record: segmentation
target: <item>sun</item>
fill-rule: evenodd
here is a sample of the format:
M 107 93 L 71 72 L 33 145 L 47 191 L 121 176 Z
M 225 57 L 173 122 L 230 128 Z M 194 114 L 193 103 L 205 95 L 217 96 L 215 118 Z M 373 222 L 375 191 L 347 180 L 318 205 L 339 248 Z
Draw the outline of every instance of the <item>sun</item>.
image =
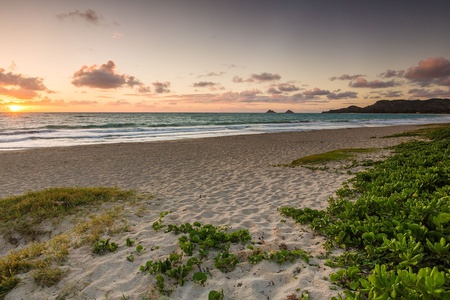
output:
M 22 110 L 23 110 L 23 106 L 19 105 L 9 105 L 8 107 L 9 111 L 14 112 L 18 112 Z

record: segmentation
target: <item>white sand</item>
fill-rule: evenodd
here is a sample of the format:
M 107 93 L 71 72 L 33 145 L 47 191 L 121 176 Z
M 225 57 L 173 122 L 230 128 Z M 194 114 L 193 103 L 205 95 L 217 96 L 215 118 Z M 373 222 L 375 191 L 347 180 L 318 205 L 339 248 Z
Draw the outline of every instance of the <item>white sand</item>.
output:
M 299 259 L 293 263 L 278 264 L 267 260 L 253 266 L 244 258 L 251 252 L 243 245 L 233 245 L 231 251 L 243 259 L 232 272 L 223 273 L 216 269 L 212 257 L 218 252 L 212 251 L 201 267 L 209 267 L 211 275 L 203 286 L 191 281 L 191 274 L 183 287 L 176 286 L 169 299 L 208 299 L 209 290 L 224 290 L 225 299 L 285 299 L 293 293 L 298 296 L 307 291 L 311 299 L 328 299 L 338 292 L 330 289 L 329 273 L 337 271 L 323 265 L 324 261 L 316 257 L 325 252 L 322 246 L 324 239 L 313 234 L 307 227 L 297 224 L 291 219 L 280 215 L 276 209 L 283 206 L 306 207 L 324 210 L 328 199 L 350 177 L 345 170 L 314 171 L 300 167 L 294 168 L 274 167 L 275 164 L 288 163 L 302 156 L 344 148 L 379 148 L 398 143 L 405 138 L 383 139 L 379 137 L 415 128 L 414 127 L 392 127 L 331 130 L 297 133 L 284 133 L 136 144 L 121 144 L 42 149 L 0 153 L 0 197 L 57 186 L 116 186 L 127 189 L 132 188 L 155 195 L 155 199 L 124 207 L 124 215 L 131 226 L 132 231 L 109 237 L 120 245 L 118 251 L 101 256 L 93 254 L 90 245 L 70 250 L 69 260 L 61 266 L 68 273 L 56 286 L 48 288 L 38 287 L 28 273 L 20 275 L 23 280 L 5 299 L 57 299 L 58 295 L 66 295 L 65 299 L 163 299 L 155 289 L 155 275 L 141 273 L 138 268 L 149 260 L 165 259 L 171 252 L 180 252 L 176 235 L 153 230 L 152 223 L 158 220 L 160 211 L 173 211 L 164 218 L 163 224 L 181 224 L 186 222 L 230 226 L 231 230 L 247 228 L 259 248 L 277 251 L 283 243 L 289 250 L 300 248 L 310 253 L 312 258 L 309 264 Z M 125 258 L 136 248 L 124 245 L 128 237 L 146 248 L 132 263 Z M 0 254 L 5 255 L 10 246 L 0 244 Z M 151 251 L 156 245 L 159 249 Z

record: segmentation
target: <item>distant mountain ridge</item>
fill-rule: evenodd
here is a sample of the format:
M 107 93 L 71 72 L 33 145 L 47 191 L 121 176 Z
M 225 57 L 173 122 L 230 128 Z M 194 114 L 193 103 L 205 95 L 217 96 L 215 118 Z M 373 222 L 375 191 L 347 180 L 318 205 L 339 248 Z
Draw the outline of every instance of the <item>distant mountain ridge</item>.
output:
M 434 99 L 422 100 L 381 100 L 372 105 L 367 106 L 362 108 L 357 106 L 351 106 L 344 108 L 321 112 L 324 113 L 413 113 L 436 114 L 450 114 L 450 99 L 432 98 Z

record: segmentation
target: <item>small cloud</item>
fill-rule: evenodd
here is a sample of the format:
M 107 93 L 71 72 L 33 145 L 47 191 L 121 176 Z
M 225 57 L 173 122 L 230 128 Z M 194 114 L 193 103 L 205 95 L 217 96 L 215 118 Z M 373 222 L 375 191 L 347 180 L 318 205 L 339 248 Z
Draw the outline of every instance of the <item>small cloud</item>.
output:
M 380 74 L 379 75 L 380 77 L 385 78 L 399 77 L 403 77 L 406 71 L 402 70 L 397 71 L 388 69 L 387 71 Z
M 192 85 L 195 87 L 213 87 L 219 84 L 217 83 L 205 81 L 199 81 L 201 82 L 197 82 Z
M 6 69 L 0 68 L 0 94 L 7 95 L 15 98 L 22 99 L 31 99 L 37 96 L 40 91 L 52 92 L 45 87 L 42 78 L 34 77 L 28 77 L 24 75 L 10 72 L 5 72 Z
M 413 98 L 431 98 L 442 97 L 449 98 L 450 96 L 450 89 L 447 90 L 439 89 L 430 90 L 426 89 L 411 89 L 407 92 L 412 95 L 410 96 Z
M 396 80 L 387 81 L 383 81 L 377 80 L 369 81 L 364 78 L 360 77 L 355 80 L 350 82 L 348 86 L 355 88 L 384 88 L 393 87 L 401 85 L 401 83 L 394 81 Z
M 198 76 L 199 78 L 204 77 L 216 77 L 221 76 L 225 74 L 225 72 L 218 72 L 220 73 L 214 72 L 210 72 L 204 75 L 200 75 Z
M 71 105 L 94 105 L 99 103 L 96 101 L 80 100 L 73 100 L 68 103 Z
M 115 106 L 130 105 L 131 103 L 127 101 L 123 100 L 116 100 L 118 101 L 113 101 L 106 103 L 111 106 Z
M 77 10 L 67 13 L 62 13 L 55 16 L 61 20 L 69 19 L 74 20 L 81 20 L 91 24 L 98 25 L 102 17 L 93 10 L 92 9 L 88 9 L 84 12 Z
M 120 39 L 123 38 L 124 35 L 120 32 L 116 31 L 115 30 L 112 34 L 112 38 L 116 39 Z
M 13 60 L 11 64 L 8 68 L 12 71 L 14 71 L 15 70 L 17 66 L 15 62 Z
M 344 74 L 340 76 L 334 76 L 328 79 L 332 80 L 330 81 L 339 80 L 351 80 L 358 79 L 356 78 L 367 76 L 362 74 L 358 74 L 352 75 Z
M 327 98 L 331 100 L 346 99 L 352 99 L 357 98 L 357 92 L 354 92 L 351 91 L 347 92 L 334 92 L 327 94 Z
M 254 89 L 252 90 L 250 90 L 244 91 L 239 94 L 240 96 L 249 97 L 253 97 L 259 94 L 263 94 L 262 93 L 260 90 Z
M 272 87 L 268 89 L 267 92 L 267 93 L 271 94 L 276 95 L 282 94 L 283 92 L 279 90 L 274 87 Z
M 267 93 L 275 95 L 278 94 L 293 92 L 301 90 L 300 89 L 300 88 L 289 82 L 285 83 L 281 83 L 276 85 L 274 85 L 267 90 Z
M 281 76 L 278 74 L 274 74 L 266 72 L 262 72 L 264 73 L 256 74 L 251 74 L 249 78 L 245 79 L 241 77 L 237 76 L 234 76 L 232 80 L 235 83 L 251 82 L 255 82 L 256 81 L 260 83 L 265 82 L 275 81 L 281 79 Z
M 405 73 L 404 77 L 412 82 L 417 84 L 423 87 L 433 85 L 450 86 L 450 61 L 443 57 L 438 57 L 436 58 L 429 58 L 426 60 L 419 62 L 418 66 L 409 68 Z
M 140 81 L 133 76 L 122 74 L 116 72 L 116 66 L 113 61 L 109 61 L 105 64 L 99 65 L 84 66 L 79 70 L 74 73 L 73 78 L 72 84 L 78 87 L 85 86 L 93 88 L 110 89 L 114 89 L 122 87 L 131 87 L 138 86 L 143 89 L 144 85 Z
M 237 76 L 234 76 L 232 80 L 235 83 L 251 82 L 254 82 L 254 80 L 249 78 L 250 79 L 245 79 L 241 77 Z
M 154 86 L 156 94 L 157 93 L 170 93 L 170 88 L 169 90 L 170 84 L 170 82 L 153 82 L 152 85 Z
M 302 94 L 305 96 L 319 96 L 326 95 L 330 94 L 330 91 L 326 90 L 323 90 L 316 87 L 310 90 L 304 91 Z
M 398 98 L 403 96 L 403 92 L 399 91 L 392 90 L 385 92 L 381 92 L 380 95 L 384 97 L 391 98 Z
M 250 78 L 259 82 L 275 81 L 281 79 L 281 76 L 278 74 L 274 74 L 266 72 L 262 72 L 264 73 L 256 74 L 252 74 Z

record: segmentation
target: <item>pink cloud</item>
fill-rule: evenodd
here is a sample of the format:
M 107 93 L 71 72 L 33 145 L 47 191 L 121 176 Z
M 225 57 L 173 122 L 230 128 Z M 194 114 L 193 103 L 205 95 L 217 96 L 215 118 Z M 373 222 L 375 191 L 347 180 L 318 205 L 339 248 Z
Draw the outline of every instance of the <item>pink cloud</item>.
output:
M 138 86 L 141 88 L 145 88 L 145 85 L 133 76 L 125 74 L 121 74 L 116 71 L 116 66 L 114 62 L 110 60 L 105 64 L 99 65 L 84 66 L 79 70 L 74 73 L 73 78 L 72 84 L 78 87 L 85 86 L 93 88 L 110 89 L 114 89 L 122 87 L 131 87 Z
M 316 87 L 310 90 L 304 91 L 302 94 L 306 96 L 316 96 L 327 95 L 331 93 L 329 92 L 331 91 L 325 90 L 320 89 Z
M 429 58 L 426 60 L 419 62 L 418 66 L 409 68 L 406 73 L 404 77 L 415 83 L 419 84 L 421 86 L 437 85 L 446 86 L 450 86 L 450 61 L 443 57 L 439 57 L 435 58 Z
M 439 89 L 430 90 L 421 88 L 423 89 L 411 89 L 407 92 L 411 95 L 412 98 L 431 98 L 442 97 L 449 98 L 450 96 L 450 89 L 447 90 Z
M 52 92 L 47 89 L 43 83 L 43 79 L 36 77 L 29 77 L 21 74 L 17 74 L 10 72 L 6 73 L 4 68 L 0 68 L 0 94 L 9 96 L 20 99 L 31 99 L 38 96 L 38 92 L 45 91 L 49 93 Z
M 401 83 L 394 81 L 396 80 L 387 81 L 383 81 L 377 80 L 369 81 L 364 78 L 360 77 L 355 80 L 350 82 L 348 86 L 355 88 L 384 88 L 393 87 L 401 85 Z

